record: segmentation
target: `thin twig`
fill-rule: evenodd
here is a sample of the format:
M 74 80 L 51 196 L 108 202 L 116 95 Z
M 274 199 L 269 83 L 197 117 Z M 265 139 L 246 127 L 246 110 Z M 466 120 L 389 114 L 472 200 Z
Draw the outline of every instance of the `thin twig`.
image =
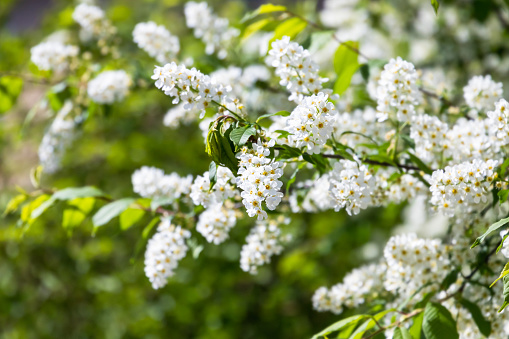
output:
M 388 167 L 394 167 L 394 165 L 390 163 L 384 162 L 380 162 L 372 160 L 366 159 L 361 161 L 368 164 L 383 166 Z M 400 164 L 396 163 L 396 167 L 403 169 L 420 171 L 421 170 L 417 167 L 412 165 Z M 328 158 L 341 159 L 345 159 L 343 156 L 335 154 L 321 154 L 323 157 Z

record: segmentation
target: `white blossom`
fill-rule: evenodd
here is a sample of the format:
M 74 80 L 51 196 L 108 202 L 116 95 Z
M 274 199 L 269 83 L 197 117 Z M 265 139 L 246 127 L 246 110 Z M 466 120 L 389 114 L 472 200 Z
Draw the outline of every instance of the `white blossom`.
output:
M 415 142 L 415 152 L 421 160 L 428 162 L 432 162 L 436 157 L 440 157 L 445 150 L 451 148 L 447 139 L 448 125 L 442 121 L 437 117 L 424 114 L 414 115 L 410 130 L 410 136 Z
M 195 205 L 201 205 L 207 208 L 212 205 L 223 203 L 226 199 L 233 198 L 238 192 L 233 184 L 235 183 L 235 178 L 232 172 L 227 167 L 218 166 L 216 174 L 217 180 L 211 190 L 210 187 L 209 171 L 205 172 L 202 176 L 197 176 L 193 184 L 192 184 L 190 197 L 191 197 Z
M 61 72 L 68 69 L 71 59 L 72 58 L 77 56 L 79 50 L 77 46 L 68 45 L 58 42 L 49 41 L 47 42 L 43 42 L 31 48 L 31 61 L 41 70 L 47 71 L 52 70 L 56 72 Z
M 229 236 L 229 231 L 235 226 L 236 220 L 236 214 L 234 210 L 226 208 L 223 204 L 217 203 L 208 207 L 205 211 L 200 214 L 196 227 L 196 230 L 204 236 L 209 243 L 219 244 L 225 241 Z
M 505 99 L 501 99 L 495 103 L 495 111 L 487 111 L 488 120 L 490 131 L 493 135 L 495 135 L 500 146 L 504 146 L 509 144 L 509 103 Z
M 94 5 L 84 3 L 80 3 L 75 9 L 72 15 L 72 17 L 82 28 L 80 37 L 81 36 L 82 40 L 86 41 L 91 39 L 100 37 L 107 34 L 110 27 L 109 23 L 106 18 L 104 11 L 100 8 Z
M 489 109 L 494 105 L 497 100 L 501 99 L 503 94 L 502 83 L 498 83 L 494 82 L 489 74 L 485 76 L 475 76 L 469 80 L 468 84 L 463 89 L 464 97 L 465 101 L 469 107 L 479 110 Z
M 122 101 L 126 95 L 127 95 L 132 82 L 130 77 L 124 70 L 118 70 L 114 71 L 104 71 L 97 76 L 88 83 L 88 95 L 94 102 L 102 104 L 110 104 Z
M 147 52 L 150 56 L 155 58 L 160 63 L 168 62 L 178 54 L 180 50 L 180 46 L 178 37 L 171 35 L 169 31 L 162 25 L 158 25 L 154 22 L 151 21 L 147 22 L 141 22 L 136 25 L 133 31 L 133 40 L 139 47 Z
M 192 182 L 192 176 L 180 177 L 177 173 L 165 174 L 163 170 L 153 167 L 144 166 L 133 173 L 132 177 L 133 191 L 143 197 L 154 199 L 168 199 L 172 201 L 179 198 L 183 195 L 189 194 Z

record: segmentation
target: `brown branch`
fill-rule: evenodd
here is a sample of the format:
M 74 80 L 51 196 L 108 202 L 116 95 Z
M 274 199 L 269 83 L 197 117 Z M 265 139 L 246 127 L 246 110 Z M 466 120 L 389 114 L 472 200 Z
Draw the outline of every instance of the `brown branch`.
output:
M 390 328 L 395 327 L 397 327 L 409 319 L 419 314 L 424 311 L 423 307 L 415 310 L 403 317 L 399 320 L 385 327 L 382 327 L 378 330 L 367 336 L 362 338 L 363 339 L 368 339 L 374 337 L 379 334 Z
M 367 160 L 362 160 L 362 162 L 373 165 L 383 166 L 386 167 L 394 167 L 394 165 L 386 162 L 380 162 L 372 160 L 366 159 Z M 396 167 L 403 169 L 420 171 L 421 170 L 417 167 L 412 165 L 400 164 L 396 163 Z M 326 158 L 341 159 L 345 159 L 343 156 L 335 154 L 321 154 L 322 156 Z

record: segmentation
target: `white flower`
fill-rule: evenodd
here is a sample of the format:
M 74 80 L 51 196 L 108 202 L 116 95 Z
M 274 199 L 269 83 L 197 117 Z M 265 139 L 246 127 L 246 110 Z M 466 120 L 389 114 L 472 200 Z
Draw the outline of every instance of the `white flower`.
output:
M 238 193 L 233 184 L 235 182 L 235 178 L 232 172 L 227 167 L 218 166 L 217 171 L 217 180 L 211 191 L 210 188 L 209 171 L 205 172 L 202 176 L 197 176 L 193 184 L 192 184 L 190 197 L 191 197 L 195 205 L 201 205 L 207 208 L 212 205 L 221 204 L 227 199 L 232 198 Z
M 472 108 L 479 110 L 490 109 L 495 103 L 495 102 L 501 98 L 503 94 L 502 83 L 497 83 L 493 81 L 490 75 L 483 76 L 475 76 L 469 80 L 468 84 L 463 89 L 465 102 Z
M 110 104 L 122 101 L 127 94 L 131 83 L 131 78 L 125 71 L 121 70 L 115 71 L 104 71 L 88 83 L 88 95 L 94 102 L 102 104 Z
M 194 109 L 189 110 L 185 109 L 185 103 L 180 103 L 168 110 L 163 119 L 163 124 L 168 127 L 175 129 L 182 125 L 182 124 L 187 125 L 194 121 L 196 121 L 199 117 L 199 110 L 192 110 Z M 207 132 L 208 130 L 208 124 L 207 126 Z
M 174 275 L 174 271 L 177 267 L 180 260 L 185 257 L 188 247 L 185 242 L 185 239 L 190 237 L 191 233 L 187 230 L 181 228 L 180 226 L 172 225 L 169 219 L 163 219 L 158 227 L 157 231 L 151 239 L 149 240 L 145 254 L 145 273 L 155 290 L 164 287 L 167 283 L 168 278 Z
M 53 70 L 57 72 L 61 72 L 65 70 L 69 67 L 70 59 L 73 57 L 77 56 L 79 50 L 76 46 L 66 45 L 60 42 L 55 42 L 52 41 L 48 42 L 43 42 L 31 48 L 31 61 L 41 70 Z
M 144 166 L 133 173 L 132 177 L 133 191 L 143 197 L 154 199 L 160 199 L 164 198 L 172 201 L 179 198 L 184 194 L 189 194 L 192 182 L 192 176 L 182 177 L 175 173 L 173 173 L 166 175 L 163 170 L 153 167 Z
M 495 111 L 487 111 L 488 120 L 491 133 L 495 135 L 501 147 L 509 144 L 509 103 L 505 99 L 501 99 L 495 103 Z
M 225 241 L 229 236 L 229 231 L 235 226 L 236 220 L 236 211 L 226 208 L 223 204 L 219 203 L 208 207 L 205 211 L 200 214 L 196 227 L 196 230 L 204 236 L 209 243 L 219 244 Z
M 405 61 L 399 57 L 396 59 L 392 59 L 385 65 L 380 77 L 377 90 L 377 104 L 378 117 L 380 121 L 386 120 L 391 114 L 395 112 L 397 121 L 409 122 L 415 113 L 415 107 L 421 99 L 421 95 L 417 86 L 418 75 L 413 64 Z
M 311 59 L 310 52 L 295 42 L 290 42 L 290 37 L 284 36 L 282 39 L 274 41 L 271 45 L 271 49 L 266 59 L 266 63 L 276 68 L 275 73 L 281 78 L 280 85 L 285 86 L 291 93 L 289 100 L 298 103 L 306 96 L 323 92 L 327 94 L 331 94 L 331 90 L 323 89 L 322 83 L 329 81 L 327 78 L 321 78 L 318 74 L 318 65 Z
M 437 117 L 424 114 L 420 114 L 413 117 L 410 132 L 410 136 L 415 142 L 415 152 L 422 161 L 431 162 L 437 157 L 441 156 L 441 152 L 450 147 L 446 137 L 448 130 L 448 125 L 437 118 Z
M 169 31 L 164 26 L 155 24 L 157 23 L 151 21 L 147 22 L 138 23 L 133 30 L 133 40 L 139 47 L 147 52 L 150 56 L 155 58 L 160 63 L 164 63 L 169 61 L 177 55 L 180 49 L 180 46 L 178 37 L 171 35 Z
M 71 101 L 66 101 L 54 120 L 47 132 L 44 136 L 38 150 L 38 154 L 40 162 L 43 167 L 44 172 L 49 173 L 53 173 L 60 169 L 61 161 L 66 149 L 68 148 L 74 139 L 74 135 L 75 123 L 73 119 L 67 117 L 74 107 Z
M 282 167 L 284 163 L 271 160 L 269 157 L 270 153 L 270 148 L 275 146 L 275 140 L 271 140 L 267 142 L 263 142 L 259 141 L 252 144 L 252 149 L 244 148 L 236 156 L 240 159 L 237 181 L 237 185 L 242 191 L 241 193 L 242 201 L 250 217 L 257 216 L 258 220 L 267 218 L 267 214 L 262 207 L 263 201 L 269 210 L 273 210 L 278 206 L 284 194 L 280 190 L 282 186 L 282 182 L 278 180 L 283 174 Z
M 192 1 L 186 3 L 184 10 L 187 26 L 194 29 L 194 36 L 197 38 L 201 38 L 206 45 L 206 54 L 212 54 L 216 52 L 219 59 L 224 59 L 227 55 L 227 48 L 231 43 L 233 38 L 239 35 L 239 30 L 229 27 L 229 21 L 224 18 L 220 18 L 216 16 L 206 2 L 197 3 Z
M 329 191 L 334 203 L 334 207 L 335 211 L 345 208 L 349 215 L 358 214 L 361 209 L 366 209 L 372 202 L 371 196 L 375 189 L 375 178 L 365 165 L 360 165 L 355 162 L 347 160 L 341 160 L 334 164 L 334 169 L 330 173 L 330 184 Z
M 258 267 L 270 262 L 272 256 L 280 254 L 283 249 L 282 243 L 290 240 L 286 237 L 283 237 L 277 223 L 289 224 L 290 219 L 284 219 L 282 220 L 271 220 L 257 221 L 256 225 L 251 229 L 250 233 L 246 238 L 246 244 L 242 246 L 240 264 L 242 270 L 255 275 L 258 271 Z
M 306 151 L 311 154 L 320 153 L 332 133 L 335 120 L 336 111 L 334 105 L 328 101 L 328 96 L 323 93 L 317 93 L 319 94 L 304 98 L 287 119 L 285 130 L 292 134 L 288 136 L 290 143 L 299 148 L 306 147 Z
M 103 10 L 97 6 L 91 5 L 84 3 L 80 3 L 75 9 L 71 17 L 82 27 L 81 36 L 82 40 L 88 40 L 92 38 L 96 38 L 102 35 L 107 34 L 109 27 L 109 23 L 106 18 Z
M 444 155 L 447 157 L 452 157 L 456 162 L 467 161 L 478 159 L 487 160 L 495 156 L 493 141 L 488 134 L 490 129 L 490 123 L 488 119 L 483 120 L 479 119 L 468 120 L 464 118 L 461 118 L 456 121 L 455 125 L 446 132 L 447 140 L 444 144 Z

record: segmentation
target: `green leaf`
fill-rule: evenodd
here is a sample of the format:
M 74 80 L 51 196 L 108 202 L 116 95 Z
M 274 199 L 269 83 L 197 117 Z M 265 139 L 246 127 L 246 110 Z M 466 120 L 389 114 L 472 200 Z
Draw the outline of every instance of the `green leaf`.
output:
M 86 187 L 70 188 L 66 188 L 58 191 L 54 193 L 52 197 L 59 200 L 71 200 L 77 198 L 93 197 L 106 196 L 103 192 L 97 188 L 92 186 L 84 186 Z
M 298 157 L 302 155 L 302 151 L 296 148 L 285 145 L 278 145 L 279 150 L 277 151 L 279 152 L 277 157 L 278 161 L 280 159 L 288 159 Z
M 500 168 L 500 173 L 499 171 L 500 177 L 504 177 L 506 172 L 509 165 L 509 158 L 508 158 L 506 159 L 505 159 Z
M 308 49 L 308 51 L 312 54 L 316 53 L 317 52 L 333 39 L 333 34 L 334 36 L 335 31 L 331 30 L 327 31 L 323 31 L 315 32 L 311 34 L 311 43 Z
M 151 221 L 144 229 L 142 233 L 142 238 L 144 239 L 148 238 L 149 235 L 154 226 L 157 225 L 160 220 L 160 218 L 158 217 L 156 217 L 151 220 Z
M 248 38 L 253 34 L 259 31 L 264 29 L 267 26 L 275 22 L 275 19 L 271 17 L 267 18 L 265 18 L 254 22 L 247 26 L 244 30 L 242 36 L 242 41 L 244 41 Z
M 230 134 L 230 139 L 236 146 L 240 147 L 244 145 L 248 140 L 251 136 L 256 135 L 257 132 L 255 127 L 251 125 L 247 125 L 247 126 L 240 127 L 232 130 Z
M 142 219 L 146 212 L 145 210 L 134 208 L 128 208 L 122 212 L 119 217 L 120 228 L 123 230 L 126 230 L 133 226 L 135 223 Z
M 298 33 L 305 29 L 307 25 L 306 21 L 298 17 L 293 17 L 286 20 L 277 26 L 275 30 L 273 38 L 269 42 L 269 51 L 271 48 L 272 42 L 282 38 L 284 36 L 289 36 L 291 40 L 296 37 Z
M 321 337 L 324 337 L 333 332 L 339 331 L 340 330 L 352 324 L 356 324 L 361 321 L 369 317 L 368 315 L 356 315 L 341 320 L 329 326 L 320 332 L 316 334 L 311 338 L 313 339 L 317 339 Z
M 509 274 L 509 262 L 507 263 L 506 263 L 502 271 L 499 276 L 490 286 L 490 288 L 498 281 L 503 278 L 507 275 Z
M 28 197 L 28 195 L 24 194 L 18 194 L 9 201 L 3 214 L 4 217 L 9 214 L 16 211 L 22 203 L 26 201 Z
M 209 191 L 211 191 L 217 181 L 217 164 L 213 161 L 212 161 L 209 166 L 209 180 L 210 184 Z
M 257 118 L 256 123 L 257 123 L 262 120 L 269 117 L 276 116 L 287 116 L 291 115 L 291 112 L 285 111 L 278 111 L 280 112 L 272 113 L 265 114 Z
M 504 246 L 504 244 L 506 240 L 509 236 L 509 232 L 508 232 L 503 236 L 502 240 L 497 248 L 496 253 L 498 253 Z
M 471 314 L 474 321 L 478 327 L 480 331 L 485 337 L 489 337 L 492 330 L 490 322 L 486 320 L 482 313 L 482 312 L 478 305 L 466 299 L 462 298 L 460 301 L 461 305 L 468 310 Z
M 24 223 L 22 224 L 31 225 L 35 221 L 40 214 L 33 213 L 40 207 L 40 206 L 50 200 L 51 200 L 51 196 L 47 195 L 48 194 L 44 194 L 37 197 L 37 198 L 30 202 L 24 205 L 21 211 L 21 215 L 20 220 Z
M 77 208 L 68 208 L 63 211 L 62 227 L 65 229 L 71 229 L 76 227 L 82 224 L 86 217 L 86 214 L 81 211 Z
M 441 339 L 446 338 L 451 339 L 460 338 L 456 327 L 456 323 L 449 311 L 445 307 L 438 303 L 429 302 L 425 308 L 422 329 L 425 335 L 426 339 Z
M 293 134 L 287 131 L 283 130 L 275 130 L 274 132 L 279 134 L 278 138 L 286 138 L 290 135 L 294 135 Z
M 442 281 L 440 289 L 443 290 L 447 290 L 451 285 L 457 281 L 457 278 L 459 274 L 459 270 L 458 269 L 454 269 L 450 271 Z
M 500 203 L 503 203 L 507 201 L 509 194 L 509 189 L 503 189 L 505 190 L 500 190 L 498 193 L 498 195 Z
M 409 156 L 412 162 L 421 170 L 425 173 L 429 175 L 431 175 L 433 172 L 425 163 L 414 154 L 408 151 L 405 152 L 409 155 Z
M 40 187 L 40 182 L 43 170 L 43 166 L 41 165 L 31 169 L 30 174 L 30 178 L 31 182 L 35 189 Z
M 337 75 L 337 79 L 334 86 L 334 92 L 340 95 L 344 93 L 349 86 L 353 75 L 359 67 L 358 54 L 350 48 L 358 49 L 359 45 L 358 42 L 351 41 L 347 41 L 340 45 L 337 49 L 334 56 L 334 68 Z M 348 46 L 352 48 L 346 47 Z
M 405 308 L 411 300 L 425 288 L 431 285 L 433 283 L 431 282 L 427 282 L 427 283 L 421 286 L 411 295 L 397 308 L 400 311 L 404 310 Z
M 125 199 L 120 199 L 112 202 L 104 206 L 92 217 L 92 221 L 95 227 L 102 226 L 106 224 L 112 219 L 117 216 L 125 210 L 133 203 L 137 200 L 134 198 L 123 198 Z
M 313 154 L 311 155 L 307 153 L 303 153 L 303 159 L 308 162 L 312 164 L 320 173 L 321 174 L 325 173 L 330 166 L 329 161 L 321 155 L 319 154 Z
M 397 327 L 394 332 L 393 339 L 413 339 L 413 338 L 409 331 L 404 327 Z
M 173 198 L 163 197 L 159 197 L 161 198 L 157 198 L 150 201 L 149 206 L 151 210 L 154 211 L 155 211 L 161 206 L 168 205 L 172 203 L 173 203 L 174 199 Z M 148 206 L 144 206 L 147 207 L 149 207 Z
M 486 232 L 482 235 L 477 238 L 471 247 L 472 248 L 473 248 L 479 245 L 486 237 L 500 228 L 509 222 L 509 217 L 500 220 L 490 226 Z
M 222 166 L 227 167 L 231 170 L 234 175 L 237 175 L 238 167 L 238 161 L 235 156 L 234 151 L 235 147 L 233 143 L 230 139 L 230 134 L 233 128 L 233 127 L 228 128 L 224 133 L 225 134 L 221 133 L 222 121 L 221 121 L 216 125 L 212 125 L 208 133 L 207 138 L 206 151 L 215 163 Z
M 305 163 L 301 163 L 295 170 L 288 181 L 286 187 L 286 194 L 288 197 L 290 186 L 295 182 L 297 173 L 307 164 Z
M 277 12 L 282 12 L 287 10 L 286 6 L 270 4 L 271 3 L 267 4 L 262 5 L 254 11 L 248 14 L 243 18 L 242 17 L 241 23 L 247 22 L 248 21 L 254 18 L 259 15 Z
M 6 94 L 12 98 L 12 99 L 16 99 L 18 97 L 22 90 L 23 86 L 23 79 L 19 77 L 13 76 L 3 76 L 1 77 L 0 78 L 0 86 Z
M 409 330 L 410 335 L 411 333 L 412 338 L 418 339 L 421 338 L 421 332 L 424 315 L 424 312 L 421 312 L 421 313 L 414 317 L 413 318 L 413 322 Z
M 433 8 L 436 15 L 438 15 L 439 4 L 438 0 L 431 0 L 431 4 Z
M 361 64 L 360 66 L 360 70 L 362 77 L 365 82 L 369 81 L 370 71 L 369 65 L 367 64 Z
M 509 276 L 507 275 L 506 274 L 503 278 L 504 287 L 503 291 L 504 301 L 502 305 L 498 311 L 499 313 L 503 311 L 509 304 Z
M 350 337 L 350 339 L 361 339 L 366 332 L 377 326 L 378 321 L 383 318 L 383 317 L 389 313 L 394 311 L 394 309 L 388 309 L 390 310 L 385 310 L 373 316 L 372 316 L 358 328 L 355 331 Z

